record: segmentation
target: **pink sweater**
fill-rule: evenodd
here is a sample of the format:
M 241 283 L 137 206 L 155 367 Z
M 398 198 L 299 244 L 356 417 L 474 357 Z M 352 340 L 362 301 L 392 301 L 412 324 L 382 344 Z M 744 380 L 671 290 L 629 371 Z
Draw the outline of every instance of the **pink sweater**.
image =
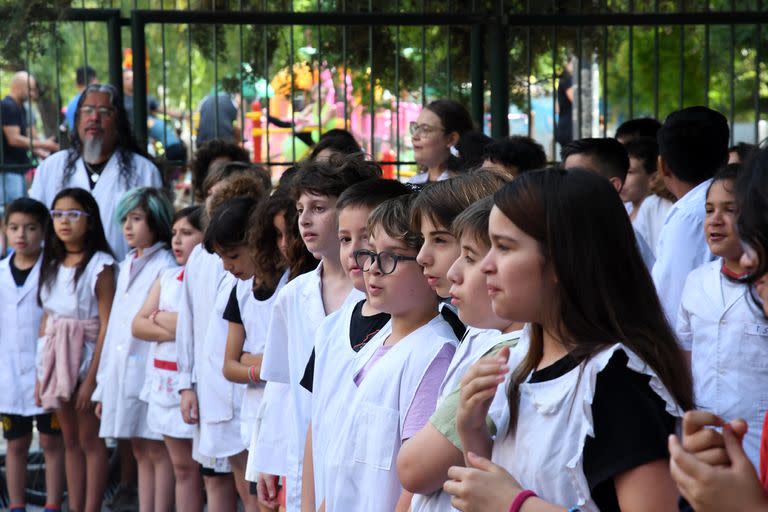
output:
M 63 317 L 57 318 L 48 317 L 45 332 L 46 339 L 41 359 L 40 395 L 43 407 L 47 409 L 54 409 L 60 406 L 59 400 L 69 401 L 76 387 L 85 341 L 95 339 L 98 335 L 100 324 L 98 318 L 83 320 Z

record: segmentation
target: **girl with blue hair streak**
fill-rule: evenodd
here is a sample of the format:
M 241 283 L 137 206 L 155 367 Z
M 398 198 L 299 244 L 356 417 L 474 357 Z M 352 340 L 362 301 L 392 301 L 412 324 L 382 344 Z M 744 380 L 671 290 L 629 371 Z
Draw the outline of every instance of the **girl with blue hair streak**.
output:
M 99 437 L 106 438 L 129 439 L 138 467 L 138 489 L 140 510 L 168 511 L 172 509 L 174 481 L 172 464 L 160 434 L 150 429 L 147 420 L 147 403 L 139 398 L 144 382 L 150 344 L 132 336 L 131 323 L 144 302 L 153 284 L 166 268 L 177 266 L 170 248 L 173 214 L 173 208 L 166 194 L 160 189 L 144 187 L 130 190 L 120 200 L 115 210 L 115 221 L 122 225 L 123 236 L 130 250 L 120 265 L 114 300 L 96 380 L 98 384 L 91 400 L 98 403 L 96 410 L 101 419 Z

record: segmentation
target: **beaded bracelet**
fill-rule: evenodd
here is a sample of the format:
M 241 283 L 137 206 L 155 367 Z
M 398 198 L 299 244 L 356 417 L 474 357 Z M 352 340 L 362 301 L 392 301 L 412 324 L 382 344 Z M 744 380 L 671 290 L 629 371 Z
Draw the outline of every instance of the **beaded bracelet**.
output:
M 520 512 L 520 510 L 527 499 L 533 497 L 537 497 L 536 493 L 530 490 L 524 490 L 516 496 L 509 509 L 509 512 Z

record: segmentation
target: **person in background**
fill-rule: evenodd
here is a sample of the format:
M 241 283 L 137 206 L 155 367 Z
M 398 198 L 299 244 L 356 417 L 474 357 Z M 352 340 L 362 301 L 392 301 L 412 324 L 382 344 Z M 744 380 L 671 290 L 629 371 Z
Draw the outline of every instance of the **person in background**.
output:
M 479 131 L 471 130 L 463 134 L 460 138 L 458 142 L 451 151 L 452 157 L 446 163 L 446 168 L 455 175 L 465 173 L 480 167 L 483 162 L 483 157 L 486 147 L 494 140 Z
M 65 112 L 65 118 L 68 130 L 70 131 L 76 129 L 75 120 L 75 115 L 77 104 L 82 93 L 87 86 L 97 82 L 97 75 L 95 70 L 91 66 L 86 65 L 76 68 L 76 84 L 77 92 L 69 102 L 66 107 Z
M 148 135 L 151 142 L 162 145 L 164 151 L 162 155 L 164 159 L 177 165 L 184 165 L 187 160 L 187 152 L 185 144 L 180 140 L 176 132 L 173 122 L 165 120 L 159 111 L 159 104 L 154 101 L 149 104 L 148 131 Z
M 449 178 L 451 174 L 445 163 L 451 158 L 455 158 L 450 149 L 456 145 L 463 134 L 473 129 L 472 119 L 464 106 L 454 100 L 440 99 L 430 103 L 422 110 L 415 121 L 410 124 L 409 128 L 412 139 L 414 154 L 414 159 L 421 168 L 421 172 L 411 179 L 410 183 L 420 185 Z
M 232 143 L 239 142 L 240 132 L 236 127 L 239 116 L 239 94 L 233 95 L 227 92 L 219 90 L 217 94 L 213 91 L 202 100 L 198 108 L 200 114 L 196 142 L 199 148 L 203 143 L 215 139 L 219 139 L 225 142 Z
M 638 137 L 649 137 L 656 138 L 658 132 L 662 125 L 659 121 L 653 118 L 637 118 L 626 121 L 619 126 L 616 131 L 614 136 L 620 143 L 625 144 L 631 140 Z
M 636 230 L 645 239 L 655 256 L 660 232 L 667 215 L 673 204 L 654 184 L 660 181 L 659 175 L 657 171 L 658 145 L 655 138 L 645 137 L 639 137 L 626 142 L 624 146 L 629 156 L 630 166 L 622 193 L 622 200 L 632 203 L 630 218 Z
M 757 145 L 740 142 L 735 145 L 730 147 L 728 151 L 729 155 L 728 163 L 730 164 L 737 163 L 744 164 L 755 151 L 757 149 Z
M 716 171 L 728 161 L 729 128 L 726 118 L 721 114 L 707 107 L 695 106 L 674 112 L 668 116 L 658 134 L 659 150 L 659 170 L 668 189 L 677 197 L 677 201 L 671 209 L 660 232 L 652 274 L 660 299 L 671 324 L 676 319 L 683 287 L 688 274 L 693 269 L 712 259 L 704 234 L 706 192 Z
M 0 115 L 2 119 L 2 151 L 0 155 L 0 205 L 27 195 L 24 174 L 33 165 L 28 155 L 29 151 L 41 158 L 47 157 L 50 153 L 58 150 L 59 146 L 52 138 L 44 140 L 36 140 L 32 126 L 28 126 L 29 114 L 24 106 L 25 102 L 37 100 L 37 84 L 35 78 L 26 71 L 19 71 L 12 76 L 9 93 L 0 103 Z M 47 205 L 51 201 L 42 201 Z
M 563 70 L 558 80 L 557 93 L 557 109 L 558 117 L 555 132 L 555 139 L 562 147 L 573 140 L 573 108 L 574 94 L 573 75 L 574 55 L 569 55 Z
M 482 168 L 509 177 L 515 177 L 527 171 L 544 168 L 547 164 L 546 155 L 542 146 L 530 137 L 516 135 L 497 140 L 486 146 L 484 150 Z
M 69 187 L 77 187 L 89 190 L 99 205 L 99 210 L 109 243 L 117 258 L 121 261 L 128 252 L 128 245 L 123 236 L 121 224 L 113 218 L 119 200 L 126 191 L 139 186 L 159 187 L 163 184 L 160 173 L 152 162 L 144 157 L 145 153 L 137 145 L 131 133 L 126 113 L 117 88 L 108 84 L 92 84 L 85 89 L 79 100 L 75 118 L 77 129 L 73 134 L 70 148 L 58 152 L 48 158 L 39 166 L 30 190 L 30 195 L 46 204 L 50 204 L 59 190 Z

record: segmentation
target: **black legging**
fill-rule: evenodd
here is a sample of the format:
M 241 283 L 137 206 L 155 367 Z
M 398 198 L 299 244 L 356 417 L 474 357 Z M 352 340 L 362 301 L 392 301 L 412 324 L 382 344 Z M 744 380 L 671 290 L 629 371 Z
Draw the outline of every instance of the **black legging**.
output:
M 278 118 L 268 115 L 267 119 L 269 123 L 281 128 L 290 128 L 295 126 L 295 123 L 288 121 L 284 121 Z M 300 140 L 310 147 L 314 147 L 315 142 L 312 138 L 311 133 L 307 132 L 295 132 L 295 136 Z

